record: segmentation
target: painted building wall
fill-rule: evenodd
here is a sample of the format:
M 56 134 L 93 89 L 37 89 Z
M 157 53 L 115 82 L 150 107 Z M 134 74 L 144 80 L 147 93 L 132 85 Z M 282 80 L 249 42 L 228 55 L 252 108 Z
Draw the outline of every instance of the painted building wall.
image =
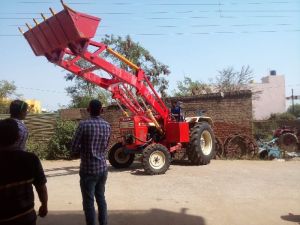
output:
M 30 113 L 33 114 L 41 113 L 41 102 L 37 100 L 33 99 L 29 99 L 25 100 L 23 99 L 19 99 L 24 101 L 28 104 L 29 110 Z M 3 99 L 4 98 L 0 99 L 1 104 L 0 105 L 0 113 L 8 114 L 9 112 L 9 106 L 12 101 L 16 99 L 11 99 L 7 98 Z
M 24 101 L 28 104 L 30 111 L 30 113 L 41 113 L 41 102 L 37 100 L 33 99 L 29 99 Z
M 254 83 L 250 84 L 252 90 L 254 94 L 253 95 L 252 105 L 253 107 L 253 116 L 254 120 L 261 120 L 269 118 L 272 113 L 282 113 L 286 111 L 285 85 L 285 77 L 282 75 L 269 75 L 262 78 L 260 83 Z

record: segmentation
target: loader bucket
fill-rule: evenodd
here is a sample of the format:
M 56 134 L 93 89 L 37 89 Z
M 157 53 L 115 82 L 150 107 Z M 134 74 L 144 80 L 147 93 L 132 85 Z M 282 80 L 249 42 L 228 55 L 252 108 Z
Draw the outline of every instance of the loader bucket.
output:
M 24 35 L 36 56 L 46 56 L 48 60 L 53 62 L 58 61 L 61 54 L 65 48 L 68 48 L 76 54 L 78 54 L 83 51 L 89 39 L 94 37 L 101 18 L 99 18 L 82 13 L 77 12 L 64 5 L 64 9 L 58 13 L 38 24 L 34 27 L 29 29 Z

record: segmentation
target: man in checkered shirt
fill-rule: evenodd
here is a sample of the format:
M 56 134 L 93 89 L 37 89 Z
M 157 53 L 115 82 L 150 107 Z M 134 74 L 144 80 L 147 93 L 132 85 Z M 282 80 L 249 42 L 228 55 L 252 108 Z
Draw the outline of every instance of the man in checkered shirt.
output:
M 107 179 L 108 171 L 107 173 L 106 154 L 111 132 L 111 128 L 109 123 L 104 120 L 99 116 L 102 111 L 102 105 L 100 101 L 96 100 L 92 100 L 89 104 L 88 111 L 90 114 L 90 118 L 80 122 L 75 134 L 72 145 L 72 151 L 74 154 L 79 153 L 81 161 L 80 168 L 80 185 L 82 194 L 84 211 L 87 225 L 96 225 L 94 202 L 94 198 L 95 196 L 98 207 L 98 219 L 100 225 L 107 225 L 107 207 L 104 192 L 105 194 L 105 184 Z

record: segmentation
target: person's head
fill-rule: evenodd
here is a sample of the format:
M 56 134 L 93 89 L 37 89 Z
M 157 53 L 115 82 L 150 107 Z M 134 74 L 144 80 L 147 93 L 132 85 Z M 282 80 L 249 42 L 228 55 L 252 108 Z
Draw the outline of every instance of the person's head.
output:
M 175 104 L 177 105 L 175 106 L 182 107 L 183 103 L 184 102 L 179 101 Z
M 13 146 L 17 141 L 19 137 L 19 131 L 17 122 L 13 119 L 9 118 L 8 119 L 0 120 L 0 148 L 3 148 Z
M 28 108 L 28 104 L 25 102 L 21 100 L 15 100 L 11 102 L 10 107 L 10 112 L 11 118 L 15 118 L 23 120 L 26 117 Z
M 102 111 L 102 104 L 99 100 L 93 99 L 95 100 L 92 100 L 89 102 L 88 111 L 89 112 L 91 116 L 99 116 Z

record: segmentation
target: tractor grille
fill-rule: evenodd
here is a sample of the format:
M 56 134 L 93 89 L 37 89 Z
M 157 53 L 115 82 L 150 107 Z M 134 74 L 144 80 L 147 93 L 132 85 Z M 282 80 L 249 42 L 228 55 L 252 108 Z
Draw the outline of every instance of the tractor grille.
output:
M 134 127 L 134 121 L 125 121 L 127 122 L 123 121 L 121 122 L 120 123 L 120 129 L 133 129 Z

